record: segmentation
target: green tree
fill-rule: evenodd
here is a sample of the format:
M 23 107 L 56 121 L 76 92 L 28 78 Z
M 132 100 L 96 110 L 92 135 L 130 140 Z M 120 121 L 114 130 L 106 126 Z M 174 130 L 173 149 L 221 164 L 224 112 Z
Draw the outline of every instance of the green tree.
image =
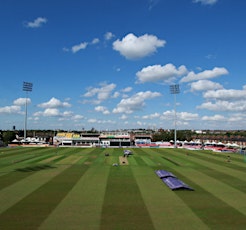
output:
M 3 141 L 5 145 L 7 145 L 12 142 L 15 138 L 15 132 L 13 131 L 4 131 L 2 134 Z

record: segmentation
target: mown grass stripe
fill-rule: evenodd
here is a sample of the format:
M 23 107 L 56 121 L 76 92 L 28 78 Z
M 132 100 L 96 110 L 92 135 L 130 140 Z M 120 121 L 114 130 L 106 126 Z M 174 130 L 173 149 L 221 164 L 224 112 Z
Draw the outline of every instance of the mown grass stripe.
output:
M 152 166 L 156 166 L 157 164 L 152 160 L 150 156 L 143 156 L 141 157 L 144 162 L 149 166 L 152 167 Z
M 156 230 L 171 229 L 188 229 L 186 230 L 195 229 L 200 229 L 198 230 L 206 229 L 210 229 L 203 222 L 186 204 L 157 177 L 153 170 L 148 167 L 134 167 L 132 169 L 137 183 L 140 189 L 143 199 L 150 214 L 151 218 Z
M 64 230 L 71 229 L 78 229 L 95 230 L 100 229 L 101 211 L 104 199 L 105 191 L 107 182 L 107 178 L 109 173 L 110 167 L 106 166 L 97 167 L 91 166 L 89 168 L 76 184 L 73 188 L 48 217 L 42 224 L 39 228 L 39 230 L 56 229 Z
M 47 153 L 43 155 L 37 155 L 35 158 L 25 162 L 26 164 L 30 164 L 37 163 L 37 162 L 42 163 L 42 161 L 53 156 L 53 154 L 49 153 Z
M 112 164 L 117 163 L 119 163 L 119 158 L 120 157 L 111 155 L 109 156 L 105 156 L 104 159 L 104 164 L 110 166 L 108 165 L 112 166 Z
M 233 163 L 233 162 L 232 158 L 230 164 L 228 164 L 227 159 L 227 155 L 222 158 L 223 157 L 218 158 L 216 154 L 211 153 L 202 151 L 203 152 L 197 151 L 193 151 L 195 152 L 189 152 L 189 156 L 191 156 L 196 157 L 196 158 L 201 160 L 205 160 L 209 163 L 213 163 L 214 164 L 223 166 L 229 168 L 227 169 L 232 169 L 241 171 L 245 171 L 246 166 L 243 162 L 239 164 L 236 162 Z M 185 151 L 187 152 L 187 150 L 182 150 Z
M 225 185 L 217 180 L 195 170 L 190 170 L 185 173 L 183 171 L 181 176 L 178 171 L 173 172 L 186 183 L 195 188 L 195 192 L 185 191 L 177 191 L 175 192 L 193 211 L 197 216 L 201 218 L 206 225 L 211 229 L 243 229 L 246 225 L 245 211 L 246 211 L 244 202 L 245 198 L 245 194 L 243 194 Z M 236 199 L 233 194 L 240 195 Z M 227 191 L 226 193 L 223 191 Z
M 134 155 L 127 158 L 129 158 L 128 162 L 129 161 L 130 163 L 130 158 L 134 158 L 137 164 L 137 165 L 142 166 L 147 166 L 147 161 L 146 163 L 143 159 L 143 157 L 138 156 Z
M 139 165 L 139 161 L 138 163 L 135 156 L 131 156 L 129 157 L 128 158 L 128 164 L 131 166 L 138 166 Z M 142 163 L 143 162 L 140 162 L 140 166 Z
M 216 197 L 229 205 L 246 216 L 246 203 L 244 202 L 246 199 L 246 193 L 242 192 L 239 190 L 234 188 L 229 185 L 224 183 L 201 172 L 196 170 L 186 170 L 188 171 L 183 171 L 182 175 L 180 175 L 181 179 L 184 175 L 186 178 L 190 178 L 189 180 L 194 182 L 208 192 L 214 194 L 212 195 Z M 232 196 L 232 194 L 237 194 L 237 197 Z
M 223 162 L 227 161 L 227 157 L 230 156 L 231 160 L 232 161 L 239 166 L 239 167 L 244 165 L 246 163 L 244 162 L 243 161 L 243 156 L 242 154 L 226 152 L 221 152 L 205 151 L 199 151 L 199 153 L 201 156 L 208 155 L 213 155 L 213 158 Z
M 227 173 L 228 168 L 213 164 L 208 162 L 204 159 L 195 159 L 196 154 L 194 152 L 194 158 L 191 158 L 189 154 L 188 156 L 179 153 L 175 153 L 183 162 L 192 161 L 196 162 L 190 165 L 196 165 L 195 169 L 188 167 L 170 167 L 166 166 L 165 169 L 172 172 L 186 183 L 195 188 L 195 193 L 187 193 L 187 191 L 177 192 L 181 197 L 180 193 L 181 194 L 188 194 L 190 199 L 184 199 L 184 201 L 211 229 L 215 226 L 223 228 L 233 228 L 233 226 L 237 221 L 239 224 L 239 228 L 245 224 L 245 220 L 246 208 L 244 200 L 246 199 L 246 194 L 242 192 L 237 189 L 233 188 L 229 185 L 221 182 L 215 178 L 210 177 L 203 173 L 207 172 L 213 168 L 213 170 L 217 170 L 217 166 L 221 167 L 220 169 Z M 225 217 L 230 219 L 230 215 L 232 216 L 232 220 L 226 220 L 225 223 L 220 220 Z M 210 207 L 211 214 L 207 209 L 206 211 L 206 207 Z M 237 200 L 232 194 L 237 194 Z M 168 156 L 172 159 L 172 153 Z M 205 201 L 201 200 L 203 196 Z M 230 169 L 234 171 L 238 173 L 236 170 Z M 219 209 L 218 211 L 211 211 L 214 210 Z M 218 219 L 214 220 L 215 216 Z M 209 165 L 210 163 L 210 167 L 205 167 Z M 206 201 L 208 202 L 205 206 Z M 223 207 L 222 209 L 218 207 Z M 199 162 L 200 164 L 196 163 Z
M 4 189 L 4 188 L 9 186 L 31 175 L 36 172 L 28 172 L 26 173 L 13 171 L 9 173 L 7 173 L 4 175 L 0 177 L 0 190 Z
M 135 179 L 132 172 L 131 167 L 112 167 L 110 170 L 108 179 L 107 184 L 105 196 L 102 210 L 101 223 L 101 230 L 106 230 L 115 229 L 119 230 L 124 229 L 139 229 L 143 230 L 145 229 L 149 230 L 154 229 L 154 227 L 149 214 L 143 200 Z
M 61 157 L 58 155 L 51 155 L 47 156 L 43 158 L 42 158 L 37 162 L 45 164 L 49 163 L 53 163 L 53 161 Z
M 78 161 L 81 157 L 82 156 L 74 155 L 73 154 L 68 156 L 67 156 L 55 164 L 58 164 L 56 165 L 65 164 L 73 164 L 73 162 Z
M 193 153 L 188 156 L 180 155 L 178 156 L 184 160 L 185 159 L 187 160 L 185 161 L 190 161 L 196 163 L 196 168 L 200 168 L 199 169 L 203 166 L 202 165 L 213 170 L 215 170 L 222 173 L 227 174 L 230 176 L 232 175 L 236 178 L 241 178 L 239 179 L 246 182 L 246 167 L 244 167 L 244 170 L 239 170 L 236 168 L 229 168 L 226 166 L 233 164 L 232 162 L 228 162 L 221 164 L 221 162 L 214 163 L 213 159 L 212 161 L 211 159 L 211 155 L 209 156 L 200 158 L 196 153 Z
M 21 200 L 26 196 L 34 191 L 51 179 L 56 176 L 68 167 L 69 166 L 60 166 L 60 167 L 53 170 L 46 170 L 37 172 L 13 184 L 7 187 L 0 191 L 0 214 L 7 210 L 9 208 L 14 205 Z M 23 174 L 27 174 L 25 173 L 23 172 Z
M 32 193 L 27 196 L 18 203 L 13 206 L 0 215 L 0 229 L 36 229 L 48 216 L 52 211 L 66 195 L 72 188 L 88 168 L 89 167 L 84 166 L 84 167 L 73 165 L 64 171 Z M 35 215 L 32 214 L 35 213 Z
M 207 167 L 207 163 L 199 162 L 201 163 L 196 162 L 196 169 L 199 169 L 199 171 L 207 175 L 236 189 L 241 191 L 242 192 L 246 193 L 246 185 L 241 173 L 239 175 L 237 169 L 236 171 L 234 170 L 228 172 L 228 169 L 224 167 L 216 165 L 216 167 Z
M 16 156 L 32 153 L 38 152 L 44 150 L 44 148 L 25 148 L 21 147 L 19 148 L 14 148 L 9 150 L 11 151 L 3 151 L 3 152 L 0 156 L 0 158 L 10 158 Z M 4 150 L 6 149 L 1 149 Z

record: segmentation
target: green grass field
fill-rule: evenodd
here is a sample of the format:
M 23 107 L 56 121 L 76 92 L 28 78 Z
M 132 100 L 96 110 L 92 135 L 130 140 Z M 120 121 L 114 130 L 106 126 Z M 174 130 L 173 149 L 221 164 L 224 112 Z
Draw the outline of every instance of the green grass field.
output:
M 230 154 L 231 161 L 227 162 L 227 153 L 213 153 L 209 151 L 193 151 L 181 149 L 164 149 L 152 148 L 132 149 L 133 155 L 127 158 L 128 164 L 116 166 L 111 166 L 115 163 L 119 163 L 119 156 L 123 156 L 123 149 L 75 148 L 41 148 L 35 147 L 21 148 L 0 148 L 0 229 L 60 229 L 126 230 L 139 229 L 143 230 L 184 229 L 246 229 L 246 163 L 240 154 Z M 160 180 L 154 172 L 158 169 L 163 169 L 171 172 L 194 189 L 194 191 L 182 190 L 173 191 Z M 109 152 L 109 156 L 104 155 Z

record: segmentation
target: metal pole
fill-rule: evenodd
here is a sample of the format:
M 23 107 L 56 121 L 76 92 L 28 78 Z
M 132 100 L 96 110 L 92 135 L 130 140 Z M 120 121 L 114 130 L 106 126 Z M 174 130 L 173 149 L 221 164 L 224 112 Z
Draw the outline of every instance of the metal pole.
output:
M 176 94 L 174 94 L 174 127 L 175 125 L 174 134 L 174 147 L 177 148 L 177 134 L 176 130 L 177 126 L 176 128 L 177 124 L 176 107 Z
M 176 133 L 177 126 L 176 128 L 177 124 L 176 108 L 176 94 L 179 94 L 180 91 L 179 86 L 180 85 L 176 84 L 174 85 L 170 85 L 170 90 L 171 94 L 174 94 L 174 127 L 175 125 L 174 132 L 174 147 L 177 148 L 177 131 Z
M 23 82 L 23 91 L 27 92 L 26 93 L 25 108 L 25 115 L 24 130 L 24 141 L 26 141 L 26 137 L 27 123 L 27 100 L 28 92 L 31 92 L 32 90 L 32 88 L 33 84 L 29 82 Z
M 26 141 L 26 136 L 27 122 L 27 95 L 28 95 L 26 91 L 25 107 L 25 114 L 24 129 L 24 141 Z

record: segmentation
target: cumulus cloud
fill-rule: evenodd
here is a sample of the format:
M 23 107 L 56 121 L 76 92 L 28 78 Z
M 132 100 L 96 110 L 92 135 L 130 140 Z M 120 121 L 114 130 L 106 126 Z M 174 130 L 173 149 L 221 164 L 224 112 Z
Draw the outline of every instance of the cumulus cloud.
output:
M 141 118 L 146 119 L 155 119 L 160 117 L 160 114 L 156 112 L 157 113 L 154 113 L 149 115 L 145 115 Z
M 145 67 L 141 70 L 136 73 L 137 78 L 139 83 L 151 82 L 155 82 L 162 81 L 169 82 L 173 81 L 176 77 L 181 76 L 182 76 L 187 73 L 187 70 L 185 66 L 183 65 L 179 66 L 181 67 L 176 68 L 173 64 L 170 63 L 163 66 L 159 65 L 156 65 Z
M 200 80 L 196 82 L 192 82 L 190 86 L 191 86 L 191 90 L 192 92 L 197 91 L 206 91 L 210 90 L 223 89 L 223 86 L 221 84 L 214 82 L 213 82 L 209 80 Z
M 245 112 L 246 110 L 246 86 L 243 86 L 243 90 L 227 89 L 210 90 L 208 91 L 203 93 L 203 97 L 207 100 L 203 103 L 200 105 L 196 107 L 199 109 L 205 109 L 213 111 L 217 111 L 236 112 Z
M 97 38 L 94 38 L 91 42 L 92 45 L 99 43 L 101 41 Z
M 87 120 L 88 123 L 92 123 L 103 124 L 116 124 L 116 122 L 112 120 L 101 120 L 93 118 L 91 118 Z
M 106 100 L 110 97 L 112 92 L 116 87 L 116 85 L 112 83 L 111 84 L 101 83 L 101 88 L 93 88 L 91 87 L 86 90 L 89 91 L 82 96 L 87 97 L 91 97 L 95 96 L 97 97 L 97 101 L 95 101 L 97 104 L 102 102 L 102 101 Z
M 73 53 L 75 53 L 81 50 L 86 48 L 88 44 L 87 42 L 83 42 L 77 45 L 74 45 L 71 49 Z
M 72 115 L 71 117 L 71 121 L 72 120 L 76 121 L 84 119 L 84 116 L 80 115 Z
M 117 98 L 121 95 L 120 94 L 119 92 L 114 92 L 114 95 L 113 93 L 112 98 Z
M 243 90 L 227 89 L 211 90 L 204 93 L 203 96 L 206 99 L 226 100 L 230 101 L 233 100 L 246 100 L 246 89 L 244 88 Z
M 42 103 L 38 105 L 38 107 L 43 108 L 59 108 L 70 107 L 71 105 L 67 102 L 62 102 L 59 100 L 53 97 L 54 98 L 52 98 L 47 102 Z
M 163 120 L 173 120 L 174 118 L 175 112 L 173 109 L 172 111 L 168 110 L 168 111 L 163 112 L 162 116 L 160 118 Z
M 196 113 L 183 112 L 179 112 L 178 114 L 177 112 L 177 117 L 182 120 L 186 121 L 190 121 L 195 120 L 199 118 L 199 115 Z
M 60 116 L 60 113 L 58 109 L 54 108 L 48 108 L 43 111 L 41 111 L 34 113 L 34 116 L 44 116 L 48 117 L 52 116 L 50 117 L 56 116 Z
M 87 42 L 85 41 L 73 46 L 70 48 L 64 47 L 63 50 L 65 52 L 69 52 L 76 53 L 87 48 L 89 44 L 90 45 L 95 45 L 99 43 L 100 42 L 99 38 L 93 38 L 91 42 Z
M 139 37 L 138 37 L 131 33 L 127 34 L 122 40 L 117 39 L 113 44 L 113 49 L 119 52 L 123 56 L 127 59 L 139 59 L 150 55 L 156 52 L 158 47 L 164 47 L 167 41 L 158 39 L 156 36 L 146 34 Z
M 202 105 L 197 106 L 198 109 L 205 109 L 213 111 L 220 111 L 235 112 L 239 112 L 246 111 L 246 104 L 245 100 L 235 101 L 234 102 L 224 101 L 220 100 L 220 101 L 211 102 L 207 102 L 200 104 Z
M 126 93 L 132 91 L 132 87 L 127 87 L 123 89 L 122 88 L 122 92 Z
M 204 5 L 212 5 L 216 3 L 217 3 L 218 0 L 193 0 L 194 3 L 200 3 Z
M 19 98 L 15 100 L 14 100 L 13 104 L 18 106 L 22 106 L 26 104 L 26 103 L 29 104 L 31 103 L 31 99 L 29 98 Z
M 39 17 L 34 20 L 35 21 L 30 22 L 26 22 L 25 25 L 26 27 L 31 28 L 37 28 L 42 26 L 43 24 L 47 23 L 48 20 L 46 18 L 42 17 Z
M 183 121 L 190 121 L 197 120 L 199 117 L 200 116 L 196 113 L 182 112 L 176 112 L 177 119 Z M 173 110 L 169 110 L 164 112 L 163 113 L 161 117 L 162 120 L 172 120 L 174 119 L 175 111 Z
M 106 115 L 106 114 L 110 114 L 109 110 L 104 106 L 96 106 L 95 109 L 96 110 L 94 111 L 101 112 Z
M 197 74 L 192 71 L 188 73 L 188 75 L 182 78 L 180 82 L 188 82 L 201 80 L 215 78 L 220 76 L 225 75 L 229 73 L 227 69 L 223 67 L 215 67 L 211 70 L 206 70 L 202 72 L 198 73 Z
M 124 114 L 123 113 L 121 117 L 119 117 L 119 119 L 124 120 L 125 120 L 129 117 L 128 116 Z
M 113 109 L 113 113 L 124 113 L 129 114 L 142 109 L 145 105 L 145 100 L 150 99 L 152 99 L 161 96 L 161 94 L 157 92 L 145 91 L 147 92 L 140 92 L 126 99 L 122 99 L 115 109 Z
M 20 114 L 21 112 L 21 107 L 17 105 L 12 105 L 10 106 L 0 107 L 0 114 Z
M 41 116 L 46 117 L 51 117 L 68 118 L 72 118 L 74 116 L 72 111 L 68 111 L 60 112 L 61 111 L 57 108 L 47 108 L 43 111 L 39 111 L 34 113 L 33 116 L 37 117 Z
M 225 117 L 221 115 L 216 114 L 212 116 L 203 116 L 202 119 L 204 121 L 224 121 L 225 119 Z
M 104 35 L 105 40 L 110 40 L 114 37 L 116 36 L 111 32 L 106 32 Z
M 86 121 L 89 123 L 97 123 L 97 119 L 91 118 Z

